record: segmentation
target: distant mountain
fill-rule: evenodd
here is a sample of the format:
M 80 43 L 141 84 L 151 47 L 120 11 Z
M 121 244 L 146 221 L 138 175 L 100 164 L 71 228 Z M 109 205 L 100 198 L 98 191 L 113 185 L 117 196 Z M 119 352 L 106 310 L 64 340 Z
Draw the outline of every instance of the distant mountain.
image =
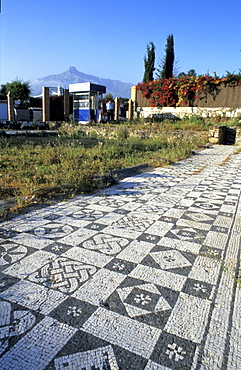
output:
M 31 81 L 31 85 L 32 95 L 36 96 L 41 94 L 43 86 L 50 87 L 55 87 L 60 86 L 67 89 L 69 88 L 69 84 L 86 82 L 90 82 L 95 84 L 102 85 L 106 86 L 106 94 L 111 93 L 114 98 L 117 97 L 130 98 L 131 88 L 134 84 L 130 83 L 125 83 L 118 80 L 114 80 L 101 78 L 91 75 L 88 75 L 82 72 L 80 72 L 73 66 L 68 68 L 65 72 L 58 74 L 36 79 Z

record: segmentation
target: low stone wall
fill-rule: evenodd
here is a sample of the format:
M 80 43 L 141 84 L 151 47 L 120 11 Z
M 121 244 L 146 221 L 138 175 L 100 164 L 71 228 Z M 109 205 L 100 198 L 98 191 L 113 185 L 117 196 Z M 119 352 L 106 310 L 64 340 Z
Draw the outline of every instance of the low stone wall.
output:
M 137 107 L 135 114 L 135 118 L 146 118 L 156 116 L 162 116 L 165 118 L 182 118 L 185 116 L 197 115 L 201 116 L 205 118 L 211 117 L 232 118 L 237 117 L 241 117 L 241 109 L 239 108 L 233 109 L 228 107 L 220 108 L 211 108 L 189 107 L 164 107 L 160 108 L 154 107 Z
M 142 138 L 156 138 L 160 137 L 164 134 L 168 136 L 169 142 L 175 139 L 179 139 L 190 136 L 190 135 L 195 136 L 205 135 L 208 141 L 208 133 L 205 131 L 187 131 L 183 130 L 167 131 L 163 132 L 162 128 L 160 126 L 156 127 L 151 124 L 145 128 L 141 129 L 135 129 L 127 126 L 128 134 L 130 136 Z M 114 138 L 118 137 L 118 131 L 124 127 L 122 126 L 109 127 L 105 126 L 99 126 L 79 125 L 79 130 L 89 135 L 100 135 L 109 138 Z M 66 126 L 66 132 L 71 132 L 71 130 L 68 130 L 68 126 Z M 65 126 L 62 126 L 62 130 L 65 130 Z
M 200 135 L 207 135 L 207 140 L 212 144 L 216 144 L 233 145 L 231 144 L 241 145 L 241 127 L 237 127 L 229 128 L 225 126 L 218 125 L 211 128 L 208 133 L 204 131 L 186 131 L 182 130 L 170 131 L 166 133 L 168 136 L 170 141 L 174 139 L 178 139 L 187 136 L 191 135 L 195 136 Z M 109 126 L 98 126 L 80 125 L 78 130 L 90 135 L 99 135 L 110 138 L 115 138 L 118 136 L 118 132 L 123 126 L 117 126 L 113 127 Z M 141 138 L 147 138 L 160 137 L 163 133 L 161 127 L 156 127 L 153 125 L 148 126 L 144 129 L 135 129 L 127 126 L 129 136 L 135 136 Z M 72 130 L 70 125 L 66 126 L 66 131 Z M 64 125 L 61 129 L 65 130 Z

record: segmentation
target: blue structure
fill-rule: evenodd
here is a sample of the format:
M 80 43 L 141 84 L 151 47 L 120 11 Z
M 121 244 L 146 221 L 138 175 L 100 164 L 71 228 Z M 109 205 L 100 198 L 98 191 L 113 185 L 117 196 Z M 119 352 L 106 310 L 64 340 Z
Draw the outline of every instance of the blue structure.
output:
M 73 107 L 74 121 L 82 123 L 87 123 L 93 121 L 97 122 L 101 111 L 101 105 L 102 95 L 106 93 L 106 86 L 98 85 L 88 82 L 85 83 L 78 83 L 69 85 L 69 92 L 73 94 Z

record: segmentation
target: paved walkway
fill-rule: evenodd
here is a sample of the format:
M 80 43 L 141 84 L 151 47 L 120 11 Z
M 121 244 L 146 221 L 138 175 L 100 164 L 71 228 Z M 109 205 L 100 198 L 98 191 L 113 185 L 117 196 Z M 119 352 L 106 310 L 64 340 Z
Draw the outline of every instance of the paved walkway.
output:
M 80 196 L 70 201 L 53 205 L 4 222 L 0 226 L 1 255 L 0 264 L 0 369 L 28 370 L 43 369 L 113 370 L 216 369 L 241 369 L 241 288 L 237 288 L 234 276 L 238 274 L 240 251 L 240 229 L 241 153 L 233 155 L 237 148 L 230 146 L 215 146 L 167 168 L 159 168 L 151 172 L 125 179 L 118 185 L 92 196 Z

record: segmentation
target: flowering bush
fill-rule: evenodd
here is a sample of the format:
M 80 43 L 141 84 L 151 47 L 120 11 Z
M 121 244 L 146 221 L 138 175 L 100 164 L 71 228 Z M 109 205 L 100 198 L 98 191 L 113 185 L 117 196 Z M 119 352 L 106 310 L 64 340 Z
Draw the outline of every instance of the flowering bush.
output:
M 220 90 L 220 87 L 225 86 L 231 86 L 233 87 L 241 85 L 241 75 L 233 75 L 229 74 L 224 78 L 217 77 L 215 72 L 214 77 L 207 75 L 197 77 L 193 76 L 186 76 L 183 78 L 177 78 L 173 77 L 168 79 L 161 79 L 144 83 L 140 83 L 136 86 L 138 90 L 142 91 L 142 96 L 150 100 L 151 106 L 156 107 L 166 106 L 175 107 L 179 106 L 183 101 L 185 105 L 193 106 L 195 99 L 202 99 L 206 97 L 210 94 L 215 97 Z

